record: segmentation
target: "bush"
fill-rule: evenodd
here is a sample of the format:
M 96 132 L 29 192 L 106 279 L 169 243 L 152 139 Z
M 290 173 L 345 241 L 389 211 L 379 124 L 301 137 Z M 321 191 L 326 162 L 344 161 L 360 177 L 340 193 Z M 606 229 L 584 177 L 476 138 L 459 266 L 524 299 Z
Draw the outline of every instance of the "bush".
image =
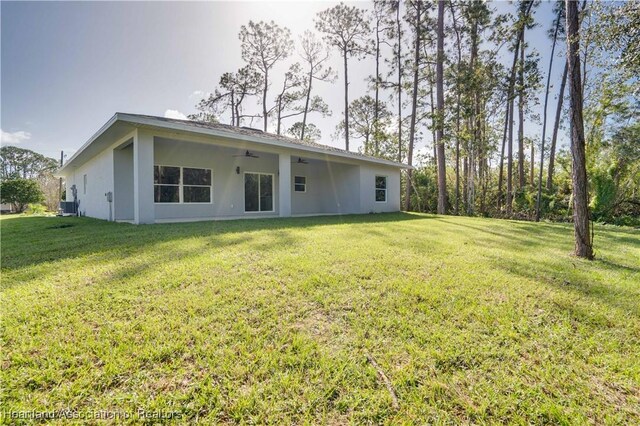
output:
M 592 172 L 591 181 L 593 194 L 590 206 L 595 220 L 604 220 L 611 219 L 611 211 L 615 205 L 616 201 L 616 184 L 612 176 L 605 170 L 598 169 Z
M 42 192 L 37 182 L 33 180 L 18 178 L 5 180 L 0 183 L 0 197 L 2 203 L 9 203 L 13 204 L 17 212 L 23 212 L 29 204 L 42 202 L 44 199 Z
M 29 204 L 27 209 L 25 213 L 31 215 L 42 215 L 46 214 L 47 210 L 45 206 L 41 204 L 31 203 L 33 204 Z

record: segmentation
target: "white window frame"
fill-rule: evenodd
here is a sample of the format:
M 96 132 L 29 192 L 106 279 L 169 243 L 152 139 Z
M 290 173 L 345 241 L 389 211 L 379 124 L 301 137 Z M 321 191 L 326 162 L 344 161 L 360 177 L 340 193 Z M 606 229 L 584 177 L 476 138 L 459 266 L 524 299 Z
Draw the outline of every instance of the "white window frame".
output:
M 384 175 L 375 175 L 374 180 L 374 201 L 377 203 L 387 203 L 388 197 L 388 187 L 387 189 L 388 183 L 388 176 Z M 384 201 L 378 201 L 376 198 L 376 192 L 380 190 L 384 190 L 385 196 L 385 197 Z M 378 178 L 384 178 L 385 180 L 385 187 L 384 189 L 376 187 L 376 182 Z
M 182 204 L 213 204 L 213 170 L 210 168 L 201 167 L 185 166 L 181 166 L 181 182 L 180 195 Z M 184 184 L 184 176 L 183 174 L 184 168 L 208 170 L 210 174 L 211 178 L 211 185 L 202 185 Z M 187 187 L 201 187 L 205 188 L 208 187 L 210 192 L 210 202 L 184 202 L 184 194 L 183 194 L 185 185 Z
M 213 170 L 210 168 L 191 166 L 184 166 L 161 164 L 154 164 L 154 167 L 172 167 L 180 169 L 180 184 L 156 184 L 154 181 L 154 204 L 167 205 L 202 205 L 213 204 L 213 185 L 214 179 L 213 174 Z M 211 175 L 211 185 L 184 185 L 183 170 L 184 168 L 208 170 Z M 193 187 L 210 187 L 210 202 L 184 202 L 183 190 L 184 186 Z M 167 202 L 155 201 L 155 186 L 177 186 L 179 193 L 179 202 Z
M 294 178 L 293 185 L 294 183 L 294 192 L 297 193 L 306 193 L 307 191 L 307 180 L 306 176 L 302 175 L 295 175 Z M 304 184 L 297 184 L 296 182 L 296 178 L 304 178 Z M 304 186 L 304 190 L 302 191 L 297 191 L 296 189 L 296 185 L 302 185 Z
M 275 179 L 275 173 L 269 173 L 249 171 L 245 171 L 243 174 L 243 181 L 242 185 L 243 191 L 243 203 L 244 213 L 248 214 L 275 213 L 276 200 Z M 268 211 L 260 210 L 260 180 L 258 180 L 258 211 L 246 211 L 246 198 L 245 183 L 247 174 L 268 175 L 272 177 L 272 191 L 273 195 L 272 206 L 272 210 Z

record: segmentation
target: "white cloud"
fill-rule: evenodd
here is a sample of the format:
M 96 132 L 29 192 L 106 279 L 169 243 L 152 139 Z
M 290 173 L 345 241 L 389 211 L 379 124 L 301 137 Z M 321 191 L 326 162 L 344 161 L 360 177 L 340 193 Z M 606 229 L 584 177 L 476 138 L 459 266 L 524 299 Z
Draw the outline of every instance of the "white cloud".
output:
M 164 117 L 167 118 L 177 119 L 186 120 L 188 119 L 186 115 L 177 110 L 169 109 L 167 109 L 164 114 Z
M 2 144 L 19 144 L 31 138 L 31 134 L 29 132 L 23 131 L 10 132 L 6 132 L 0 129 L 0 140 Z

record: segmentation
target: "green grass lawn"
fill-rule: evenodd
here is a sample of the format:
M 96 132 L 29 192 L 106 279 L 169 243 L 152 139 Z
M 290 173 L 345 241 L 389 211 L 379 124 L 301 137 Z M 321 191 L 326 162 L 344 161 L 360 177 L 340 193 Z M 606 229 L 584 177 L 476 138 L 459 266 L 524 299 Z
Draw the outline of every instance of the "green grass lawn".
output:
M 571 225 L 405 214 L 233 221 L 137 226 L 79 218 L 2 217 L 2 376 L 0 405 L 3 411 L 102 410 L 179 412 L 178 422 L 285 424 L 405 423 L 640 424 L 640 232 L 629 228 L 596 227 L 595 242 L 597 260 L 590 262 L 572 257 L 573 239 Z M 397 409 L 379 371 L 387 376 L 398 399 Z M 4 423 L 21 423 L 4 415 Z

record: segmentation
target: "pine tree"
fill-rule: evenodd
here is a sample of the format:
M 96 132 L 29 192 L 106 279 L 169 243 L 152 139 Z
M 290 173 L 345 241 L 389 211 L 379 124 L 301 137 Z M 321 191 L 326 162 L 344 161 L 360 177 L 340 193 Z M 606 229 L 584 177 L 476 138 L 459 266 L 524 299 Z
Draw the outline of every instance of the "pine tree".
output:
M 444 73 L 443 69 L 444 61 L 444 22 L 445 0 L 438 0 L 438 25 L 436 71 L 437 112 L 438 124 L 436 131 L 437 157 L 438 159 L 438 201 L 437 210 L 438 214 L 445 214 L 447 206 L 446 177 L 445 156 L 445 151 L 443 138 L 444 122 Z
M 305 101 L 303 112 L 303 119 L 300 131 L 300 139 L 305 140 L 305 135 L 307 128 L 307 117 L 310 111 L 317 110 L 313 105 L 325 104 L 321 97 L 314 97 L 312 102 L 311 94 L 314 81 L 325 82 L 332 82 L 335 78 L 335 74 L 331 67 L 326 67 L 326 63 L 330 57 L 329 53 L 321 41 L 316 38 L 315 34 L 310 31 L 305 31 L 301 39 L 301 51 L 300 55 L 305 63 L 307 71 L 306 80 L 304 89 Z M 325 107 L 323 115 L 331 115 L 327 107 Z
M 570 102 L 571 144 L 572 166 L 573 211 L 575 242 L 575 256 L 593 259 L 593 252 L 590 231 L 588 200 L 584 129 L 583 116 L 583 88 L 580 70 L 580 53 L 578 3 L 571 0 L 566 0 L 566 24 L 568 67 L 568 74 Z
M 349 7 L 340 2 L 340 4 L 319 13 L 315 25 L 317 30 L 325 34 L 324 38 L 327 43 L 340 51 L 343 60 L 344 78 L 344 107 L 345 149 L 349 151 L 349 100 L 348 59 L 351 57 L 359 57 L 367 53 L 368 39 L 370 32 L 370 28 L 368 22 L 365 18 L 364 11 L 353 6 Z
M 544 106 L 543 113 L 543 122 L 541 142 L 540 156 L 539 173 L 536 206 L 535 220 L 540 221 L 541 207 L 542 187 L 545 143 L 545 139 L 547 123 L 547 112 L 549 92 L 551 79 L 551 75 L 553 67 L 554 54 L 559 31 L 561 27 L 561 20 L 558 16 L 554 22 L 554 28 L 552 39 L 552 47 L 551 51 L 546 85 Z M 533 171 L 533 154 L 531 158 L 532 166 Z
M 262 96 L 263 125 L 265 133 L 267 130 L 268 116 L 267 99 L 268 90 L 270 83 L 269 74 L 275 64 L 289 56 L 292 49 L 292 42 L 290 36 L 290 30 L 279 26 L 272 21 L 268 23 L 263 21 L 256 23 L 250 20 L 247 26 L 242 25 L 239 35 L 241 42 L 241 46 L 242 58 L 253 67 L 257 68 L 262 75 L 263 79 Z

